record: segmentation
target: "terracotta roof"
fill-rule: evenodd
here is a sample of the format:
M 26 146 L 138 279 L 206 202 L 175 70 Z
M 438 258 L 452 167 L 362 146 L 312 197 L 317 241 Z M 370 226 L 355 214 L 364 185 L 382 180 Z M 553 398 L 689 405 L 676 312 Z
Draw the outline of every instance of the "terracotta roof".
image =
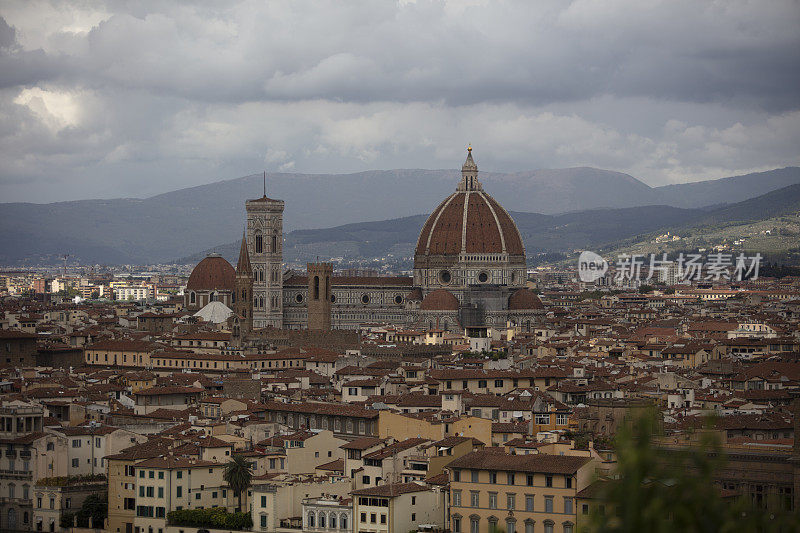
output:
M 511 255 L 524 255 L 525 251 L 521 237 L 515 223 L 510 216 L 494 198 L 482 191 L 458 191 L 445 199 L 433 212 L 425 223 L 418 239 L 415 255 L 457 255 L 461 253 L 507 253 Z M 463 230 L 466 221 L 466 231 Z
M 198 394 L 203 393 L 205 389 L 192 387 L 172 386 L 163 386 L 159 387 L 154 387 L 137 391 L 134 395 L 141 396 L 167 395 L 174 394 Z
M 353 495 L 377 496 L 382 497 L 389 497 L 398 496 L 403 494 L 423 491 L 428 490 L 428 487 L 415 483 L 394 483 L 352 491 Z
M 235 271 L 228 261 L 216 254 L 211 254 L 200 262 L 193 270 L 188 280 L 186 289 L 198 291 L 207 290 L 234 290 L 235 284 Z
M 444 289 L 437 289 L 428 294 L 423 300 L 420 307 L 422 310 L 443 311 L 457 311 L 459 308 L 459 301 L 452 293 Z
M 515 292 L 509 297 L 508 304 L 508 310 L 514 310 L 543 309 L 544 307 L 537 295 L 532 291 L 525 288 L 521 288 Z
M 11 328 L 13 329 L 0 329 L 0 339 L 36 339 L 38 335 Z
M 591 460 L 589 457 L 552 455 L 548 454 L 516 455 L 510 455 L 492 450 L 478 450 L 465 455 L 448 464 L 446 468 L 453 469 L 478 469 L 538 473 L 565 474 L 574 474 L 578 469 Z

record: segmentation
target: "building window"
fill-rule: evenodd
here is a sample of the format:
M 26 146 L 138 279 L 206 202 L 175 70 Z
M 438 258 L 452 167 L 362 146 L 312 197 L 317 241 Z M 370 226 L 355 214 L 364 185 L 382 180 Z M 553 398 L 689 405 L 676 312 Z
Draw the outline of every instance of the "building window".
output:
M 553 533 L 554 529 L 553 531 L 554 524 L 553 522 L 548 520 L 544 522 L 544 532 L 547 533 Z
M 526 520 L 525 523 L 525 533 L 534 533 L 534 521 L 532 520 Z
M 515 508 L 515 494 L 507 494 L 507 509 L 510 510 L 514 510 Z M 506 532 L 509 533 L 511 532 Z
M 573 533 L 573 524 L 572 524 L 568 522 L 563 524 L 563 533 Z
M 470 505 L 475 508 L 479 507 L 479 491 L 470 491 Z
M 515 477 L 514 473 L 507 473 L 507 484 L 510 485 L 514 485 L 515 483 Z
M 452 506 L 460 507 L 461 505 L 461 491 L 459 490 L 453 490 L 452 493 Z
M 506 522 L 506 533 L 515 533 L 515 529 L 516 521 L 512 519 L 507 519 Z
M 472 470 L 471 473 L 471 482 L 475 483 L 479 482 L 478 481 L 479 472 L 476 470 Z
M 548 487 L 553 487 L 553 477 L 548 475 L 548 476 L 545 477 L 545 486 Z
M 553 496 L 545 496 L 545 512 L 548 513 L 552 513 L 553 511 Z
M 453 516 L 452 521 L 452 533 L 461 533 L 461 520 L 460 516 Z
M 497 509 L 497 493 L 495 492 L 490 492 L 488 493 L 489 497 L 489 508 L 492 509 Z
M 259 254 L 263 253 L 263 238 L 262 234 L 260 230 L 256 230 L 255 233 L 255 253 Z
M 565 487 L 568 488 L 572 488 L 572 477 L 570 476 L 565 476 Z
M 479 518 L 477 517 L 471 517 L 470 520 L 470 533 L 479 533 Z
M 572 498 L 568 497 L 564 497 L 564 513 L 567 514 L 573 514 L 573 502 Z
M 346 514 L 342 514 L 340 518 L 340 528 L 344 530 L 348 529 L 348 519 Z
M 310 527 L 315 527 L 315 515 L 313 512 L 309 512 L 307 520 L 309 528 Z

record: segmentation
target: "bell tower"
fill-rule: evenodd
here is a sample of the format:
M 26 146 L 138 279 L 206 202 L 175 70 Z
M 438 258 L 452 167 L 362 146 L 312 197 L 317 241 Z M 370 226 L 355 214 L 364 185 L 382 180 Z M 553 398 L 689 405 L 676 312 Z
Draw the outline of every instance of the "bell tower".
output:
M 307 313 L 307 326 L 308 330 L 319 331 L 329 331 L 331 328 L 331 308 L 332 310 L 331 293 L 332 263 L 307 263 L 308 282 Z
M 253 273 L 247 245 L 246 234 L 243 234 L 235 275 L 235 292 L 233 300 L 234 313 L 239 317 L 239 336 L 244 337 L 252 332 L 253 322 Z
M 283 235 L 282 230 L 282 219 L 285 201 L 268 198 L 265 193 L 264 197 L 246 201 L 247 221 L 247 245 L 251 264 L 253 285 L 252 294 L 252 327 L 258 329 L 268 327 L 283 328 L 283 299 L 282 250 Z

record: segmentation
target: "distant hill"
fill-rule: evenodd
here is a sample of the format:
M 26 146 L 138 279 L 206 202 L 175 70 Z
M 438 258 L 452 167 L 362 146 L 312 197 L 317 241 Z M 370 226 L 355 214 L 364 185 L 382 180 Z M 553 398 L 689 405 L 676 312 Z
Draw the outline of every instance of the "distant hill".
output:
M 145 199 L 88 200 L 47 204 L 15 203 L 0 204 L 0 264 L 54 263 L 63 252 L 84 263 L 141 263 L 164 262 L 238 239 L 244 220 L 244 200 L 261 195 L 261 176 L 255 175 L 175 191 Z M 626 174 L 585 167 L 567 169 L 531 171 L 510 174 L 480 173 L 486 190 L 505 206 L 527 220 L 520 227 L 531 250 L 563 248 L 598 239 L 610 238 L 651 226 L 638 211 L 612 213 L 603 211 L 654 205 L 688 208 L 737 202 L 800 181 L 800 168 L 795 167 L 707 182 L 653 188 Z M 415 216 L 430 211 L 458 184 L 458 170 L 392 170 L 340 175 L 267 174 L 268 195 L 286 200 L 285 229 L 292 249 L 306 254 L 313 246 L 321 256 L 360 253 L 374 254 L 394 238 L 396 246 L 416 240 Z M 582 226 L 570 218 L 556 219 L 568 227 L 561 229 L 551 228 L 539 217 L 579 211 L 588 223 Z M 347 240 L 316 240 L 318 233 L 292 235 L 289 231 L 309 228 L 327 228 L 335 234 L 348 233 Z M 400 230 L 385 226 L 360 226 L 356 221 L 407 219 Z M 526 225 L 539 221 L 546 225 L 529 230 Z M 616 223 L 631 227 L 615 230 Z M 339 245 L 339 254 L 327 253 Z
M 619 253 L 637 253 L 644 254 L 660 252 L 670 253 L 711 247 L 720 244 L 733 245 L 736 250 L 751 252 L 759 252 L 775 261 L 798 263 L 800 256 L 800 183 L 766 193 L 758 197 L 706 211 L 681 223 L 660 228 L 659 233 L 667 231 L 682 238 L 678 241 L 663 243 L 654 242 L 655 233 L 647 233 L 628 238 L 623 237 L 619 241 L 607 243 L 600 250 L 611 255 Z
M 800 210 L 800 183 L 751 199 L 727 206 L 710 209 L 685 209 L 668 206 L 650 206 L 616 209 L 595 209 L 555 215 L 519 212 L 511 212 L 523 238 L 529 256 L 539 253 L 566 252 L 583 249 L 612 248 L 634 242 L 639 238 L 649 239 L 652 232 L 681 234 L 706 228 L 764 220 Z M 326 257 L 342 255 L 344 249 L 350 256 L 366 258 L 382 257 L 389 253 L 410 257 L 416 244 L 416 240 L 427 215 L 343 225 L 331 228 L 293 231 L 287 234 L 284 246 L 285 261 L 311 261 L 318 255 Z M 220 253 L 232 262 L 238 257 L 238 240 L 175 261 L 190 264 L 198 262 L 210 252 Z
M 569 251 L 578 248 L 590 247 L 649 232 L 668 225 L 680 224 L 687 220 L 693 220 L 703 216 L 706 211 L 681 209 L 668 206 L 648 206 L 631 208 L 591 210 L 559 215 L 546 215 L 534 213 L 511 212 L 523 238 L 528 254 Z M 296 261 L 312 261 L 317 256 L 325 258 L 342 255 L 345 250 L 349 257 L 374 258 L 393 253 L 397 257 L 412 256 L 418 235 L 428 215 L 415 216 L 382 221 L 351 224 L 330 228 L 310 230 L 298 230 L 288 233 L 284 245 L 284 258 L 287 262 Z M 219 253 L 233 262 L 238 256 L 238 241 L 215 247 L 175 261 L 179 263 L 194 264 L 211 252 Z

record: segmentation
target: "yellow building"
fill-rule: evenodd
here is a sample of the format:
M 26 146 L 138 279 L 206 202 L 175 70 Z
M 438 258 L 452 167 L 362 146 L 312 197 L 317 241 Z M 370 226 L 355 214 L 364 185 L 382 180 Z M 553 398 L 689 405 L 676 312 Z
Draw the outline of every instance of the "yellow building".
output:
M 426 417 L 421 414 L 415 415 L 394 413 L 389 411 L 380 411 L 378 422 L 378 437 L 383 438 L 393 437 L 398 440 L 403 440 L 418 437 L 436 441 L 452 436 L 461 436 L 474 438 L 483 443 L 490 443 L 492 432 L 492 420 L 469 416 L 464 416 L 442 420 Z
M 166 514 L 174 510 L 220 507 L 235 511 L 236 498 L 223 479 L 224 463 L 167 455 L 144 460 L 135 464 L 136 490 L 135 508 L 136 512 L 134 524 L 141 532 L 166 528 Z M 246 509 L 246 493 L 242 493 L 243 508 Z
M 539 454 L 525 455 L 511 455 L 493 450 L 479 450 L 457 459 L 445 467 L 449 474 L 450 483 L 449 528 L 454 533 L 489 533 L 500 527 L 508 533 L 574 533 L 576 521 L 576 494 L 591 483 L 594 472 L 594 461 L 588 457 Z
M 353 533 L 404 533 L 418 530 L 420 525 L 430 525 L 440 529 L 444 524 L 444 511 L 440 505 L 439 492 L 420 483 L 392 483 L 353 491 Z

